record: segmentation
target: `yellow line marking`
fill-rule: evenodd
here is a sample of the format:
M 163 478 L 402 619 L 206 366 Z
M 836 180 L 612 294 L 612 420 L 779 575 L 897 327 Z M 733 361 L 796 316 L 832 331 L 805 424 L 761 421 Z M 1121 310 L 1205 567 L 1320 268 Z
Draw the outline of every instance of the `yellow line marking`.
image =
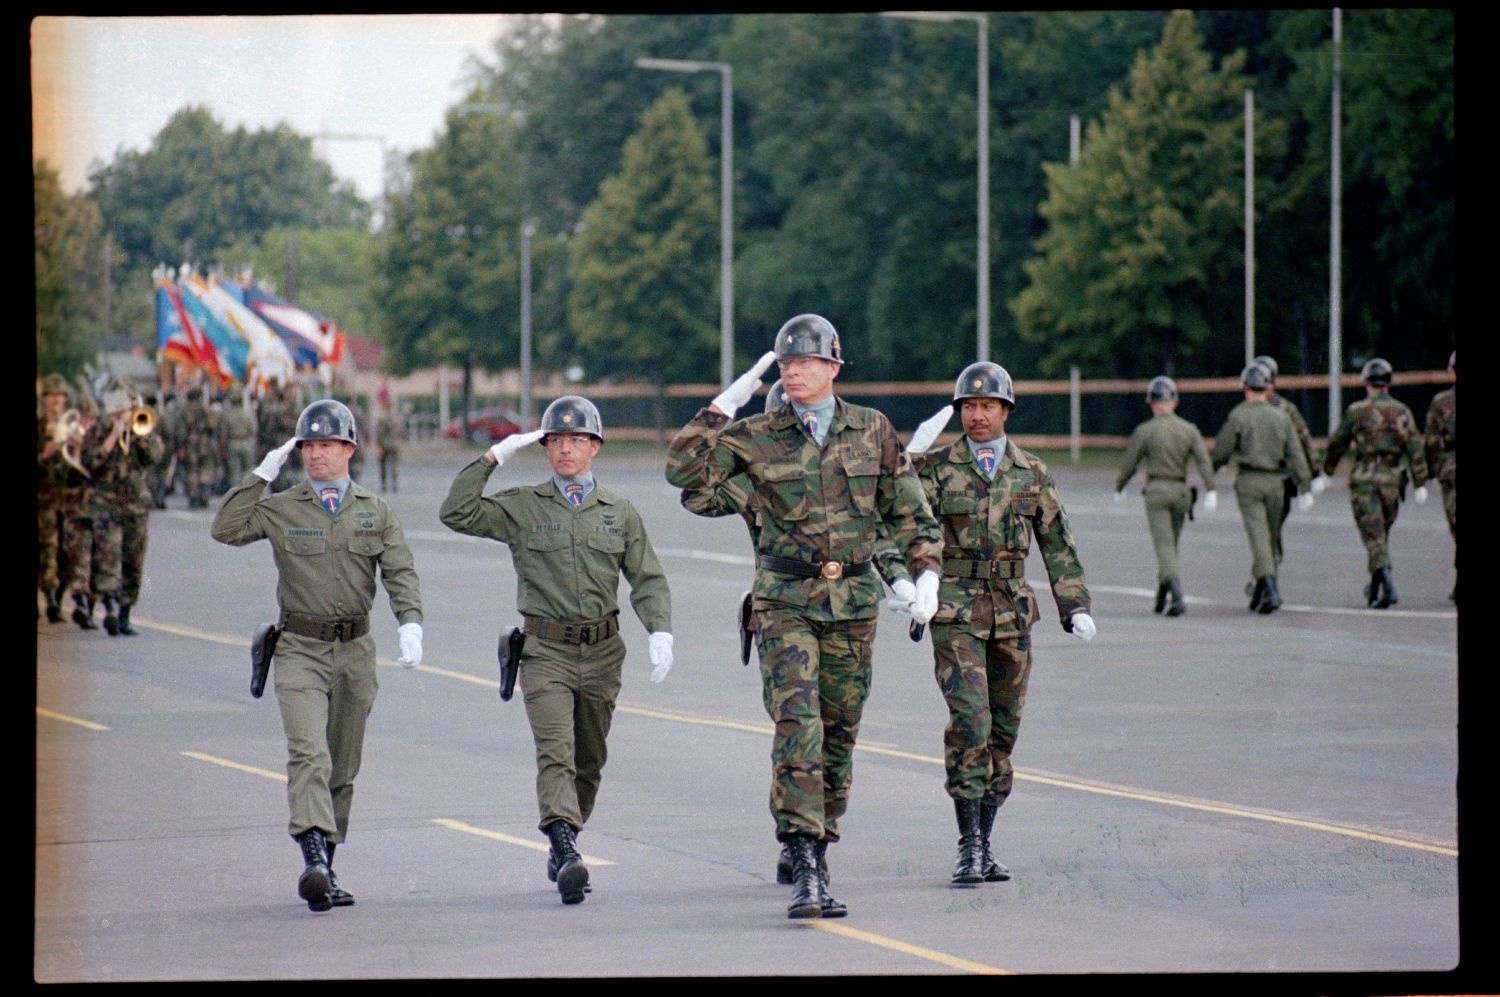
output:
M 55 720 L 73 724 L 95 731 L 107 731 L 112 728 L 90 721 L 55 712 L 42 707 L 38 706 L 35 712 L 40 716 Z
M 693 725 L 708 726 L 759 734 L 770 734 L 774 731 L 770 726 L 758 725 L 719 719 L 695 717 L 687 715 L 624 705 L 618 705 L 617 711 L 654 719 L 659 719 Z
M 445 818 L 434 818 L 431 822 L 450 829 L 543 852 L 550 852 L 550 846 L 533 841 L 477 827 L 458 820 Z M 598 866 L 609 866 L 617 863 L 591 855 L 579 853 L 586 863 Z
M 816 918 L 805 923 L 811 927 L 889 949 L 971 973 L 986 975 L 1016 975 L 1014 972 L 960 958 L 935 950 L 911 944 L 848 926 L 838 921 Z
M 285 774 L 236 762 L 218 757 L 194 751 L 182 751 L 178 753 L 185 757 L 206 762 L 285 783 L 287 779 Z

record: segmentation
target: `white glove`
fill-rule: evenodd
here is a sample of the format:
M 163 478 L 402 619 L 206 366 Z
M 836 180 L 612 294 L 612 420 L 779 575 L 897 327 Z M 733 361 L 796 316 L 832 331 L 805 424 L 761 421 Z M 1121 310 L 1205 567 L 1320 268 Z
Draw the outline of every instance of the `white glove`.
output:
M 712 405 L 731 419 L 737 409 L 750 400 L 764 373 L 776 361 L 776 354 L 772 351 L 766 351 L 751 369 L 737 379 L 714 399 Z
M 1417 504 L 1423 504 L 1427 501 L 1428 493 L 1426 486 L 1424 485 L 1418 487 L 1414 493 L 1414 497 Z
M 541 439 L 546 434 L 542 429 L 530 432 L 510 435 L 499 441 L 489 448 L 490 455 L 494 458 L 497 467 L 503 465 L 507 459 L 523 448 Z
M 909 617 L 913 615 L 913 609 L 917 596 L 916 588 L 910 580 L 905 578 L 899 578 L 891 583 L 892 595 L 883 601 L 882 605 L 894 612 Z
M 420 662 L 422 657 L 422 641 L 423 631 L 420 623 L 410 622 L 398 626 L 398 640 L 400 651 L 398 662 L 404 669 L 415 669 Z
M 915 622 L 925 625 L 934 617 L 939 607 L 938 589 L 939 585 L 938 576 L 930 570 L 923 570 L 916 580 L 914 587 L 915 597 L 912 604 L 911 616 Z
M 653 683 L 660 683 L 666 678 L 672 666 L 673 660 L 673 635 L 668 632 L 654 632 L 649 635 L 648 650 L 649 658 L 654 666 L 650 678 Z
M 282 467 L 292 451 L 298 443 L 298 439 L 294 436 L 278 448 L 271 450 L 253 472 L 256 476 L 269 483 L 275 481 L 279 474 Z
M 1315 500 L 1314 495 L 1310 492 L 1303 492 L 1296 497 L 1297 511 L 1306 512 L 1312 509 Z
M 1311 493 L 1314 495 L 1321 495 L 1326 489 L 1329 483 L 1328 475 L 1320 473 L 1315 477 L 1311 483 Z
M 1117 504 L 1123 501 L 1125 497 L 1125 491 L 1122 489 L 1115 492 L 1113 495 L 1112 501 Z
M 1089 614 L 1084 612 L 1076 612 L 1070 618 L 1072 635 L 1084 642 L 1092 640 L 1097 631 L 1096 625 Z
M 951 419 L 955 409 L 951 403 L 946 405 L 935 414 L 919 424 L 906 448 L 907 453 L 921 454 L 927 451 Z
M 1209 490 L 1206 494 L 1204 500 L 1204 507 L 1205 511 L 1212 512 L 1216 510 L 1218 503 L 1217 493 L 1216 490 Z

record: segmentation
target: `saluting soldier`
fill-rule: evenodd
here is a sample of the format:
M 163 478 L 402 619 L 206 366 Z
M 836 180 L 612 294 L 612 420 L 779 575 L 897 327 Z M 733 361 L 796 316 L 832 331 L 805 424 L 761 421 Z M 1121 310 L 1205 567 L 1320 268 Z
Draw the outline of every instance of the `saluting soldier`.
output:
M 377 694 L 376 656 L 369 615 L 380 575 L 398 624 L 399 664 L 414 669 L 422 657 L 422 611 L 418 574 L 400 522 L 386 502 L 349 478 L 348 465 L 359 442 L 354 418 L 347 406 L 327 398 L 310 403 L 301 413 L 294 436 L 268 454 L 251 474 L 228 492 L 212 524 L 213 539 L 236 547 L 269 538 L 278 571 L 279 639 L 275 647 L 274 684 L 288 745 L 289 832 L 301 849 L 304 866 L 297 893 L 314 912 L 354 904 L 354 897 L 341 887 L 332 869 L 336 845 L 347 841 L 355 778 L 359 770 L 367 719 Z M 292 450 L 301 450 L 307 480 L 276 494 L 271 488 Z
M 1186 482 L 1190 462 L 1206 488 L 1205 509 L 1212 512 L 1217 506 L 1217 494 L 1213 487 L 1214 471 L 1198 426 L 1176 414 L 1179 398 L 1176 383 L 1165 375 L 1154 378 L 1148 385 L 1146 400 L 1153 417 L 1137 426 L 1129 440 L 1115 484 L 1115 501 L 1122 500 L 1126 485 L 1144 461 L 1146 476 L 1143 497 L 1158 568 L 1158 581 L 1153 612 L 1170 616 L 1181 615 L 1186 609 L 1179 578 L 1178 543 L 1184 522 L 1191 516 L 1194 494 Z
M 794 891 L 788 918 L 838 917 L 848 909 L 828 893 L 826 847 L 840 838 L 840 820 L 847 810 L 855 741 L 871 682 L 871 656 L 882 589 L 873 567 L 884 534 L 904 553 L 908 573 L 915 578 L 908 607 L 924 624 L 937 607 L 940 534 L 889 420 L 876 410 L 847 403 L 833 393 L 833 383 L 844 362 L 838 334 L 827 318 L 806 313 L 789 319 L 776 334 L 775 347 L 701 411 L 671 440 L 666 479 L 678 488 L 711 490 L 743 473 L 754 493 L 760 525 L 753 605 L 765 707 L 774 724 L 770 805 L 777 837 L 791 858 Z M 730 423 L 773 361 L 778 362 L 788 405 Z
M 1436 395 L 1429 406 L 1425 428 L 1425 453 L 1430 475 L 1440 483 L 1445 515 L 1455 547 L 1454 565 L 1457 566 L 1456 537 L 1456 349 L 1450 356 L 1448 367 L 1455 385 Z M 1456 604 L 1457 579 L 1448 598 Z
M 1414 496 L 1419 505 L 1426 501 L 1428 471 L 1422 434 L 1410 409 L 1389 394 L 1393 367 L 1382 358 L 1372 358 L 1361 368 L 1366 389 L 1366 398 L 1350 405 L 1329 442 L 1323 464 L 1323 474 L 1332 476 L 1345 452 L 1351 453 L 1352 465 L 1349 481 L 1350 500 L 1355 522 L 1367 552 L 1367 565 L 1372 579 L 1364 589 L 1368 607 L 1385 608 L 1398 602 L 1387 544 L 1389 531 L 1397 516 L 1408 479 L 1416 486 Z
M 1037 596 L 1023 575 L 1033 536 L 1042 554 L 1063 630 L 1086 642 L 1096 635 L 1084 573 L 1062 503 L 1045 462 L 1008 439 L 1004 426 L 1015 406 L 1012 378 L 1002 366 L 983 360 L 965 367 L 955 383 L 954 396 L 965 434 L 955 443 L 924 454 L 926 438 L 910 445 L 927 501 L 941 525 L 943 542 L 938 610 L 931 620 L 936 679 L 950 711 L 945 736 L 946 790 L 953 800 L 960 837 L 952 885 L 963 886 L 1010 879 L 1010 871 L 993 857 L 991 837 L 996 816 L 1013 788 L 1012 759 L 1032 664 L 1031 627 L 1039 617 Z M 936 415 L 945 423 L 953 410 L 951 405 Z
M 1311 508 L 1314 496 L 1308 491 L 1312 472 L 1298 443 L 1292 420 L 1268 401 L 1271 376 L 1263 365 L 1251 362 L 1240 374 L 1244 400 L 1234 407 L 1216 437 L 1211 462 L 1215 471 L 1232 461 L 1236 464 L 1235 493 L 1252 554 L 1252 582 L 1247 585 L 1250 609 L 1266 615 L 1281 607 L 1278 583 L 1276 552 L 1281 550 L 1281 511 L 1286 495 L 1281 475 L 1289 469 L 1299 489 L 1298 506 L 1304 511 Z
M 441 522 L 457 532 L 501 541 L 510 548 L 525 633 L 519 676 L 536 748 L 539 830 L 549 838 L 548 878 L 556 882 L 563 904 L 578 904 L 590 890 L 588 871 L 577 850 L 577 838 L 594 809 L 607 756 L 606 740 L 622 682 L 625 643 L 619 632 L 618 584 L 622 574 L 631 586 L 631 606 L 650 634 L 648 644 L 654 684 L 665 680 L 673 662 L 669 586 L 637 511 L 627 499 L 597 483 L 591 466 L 604 441 L 598 408 L 581 396 L 563 396 L 546 407 L 538 430 L 505 437 L 458 473 L 440 510 Z M 488 476 L 516 452 L 539 439 L 545 447 L 553 474 L 540 483 L 482 495 Z

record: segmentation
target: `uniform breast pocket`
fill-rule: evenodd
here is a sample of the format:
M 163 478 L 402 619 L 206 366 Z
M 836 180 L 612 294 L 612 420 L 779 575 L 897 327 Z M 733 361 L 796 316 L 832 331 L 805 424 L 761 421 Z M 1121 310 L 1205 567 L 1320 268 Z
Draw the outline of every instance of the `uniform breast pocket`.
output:
M 551 552 L 567 548 L 571 542 L 569 535 L 559 532 L 547 532 L 549 533 L 534 534 L 527 537 L 526 546 L 528 550 L 540 552 Z
M 352 553 L 367 556 L 378 556 L 385 550 L 385 544 L 382 537 L 356 537 L 349 540 L 349 549 Z
M 876 501 L 880 467 L 877 460 L 865 458 L 846 458 L 843 464 L 850 491 L 851 505 L 855 513 L 862 517 L 874 516 L 876 509 Z
M 806 519 L 808 515 L 807 492 L 804 469 L 799 464 L 787 461 L 766 464 L 760 475 L 763 483 L 758 492 L 771 515 L 782 521 L 796 521 Z
M 938 512 L 945 536 L 945 542 L 951 546 L 957 546 L 967 549 L 978 549 L 981 543 L 979 532 L 974 529 L 974 521 L 978 508 L 978 501 L 974 496 L 960 493 L 955 494 L 950 493 L 941 495 L 938 504 Z
M 283 538 L 282 549 L 289 554 L 304 555 L 320 555 L 326 553 L 328 547 L 326 537 L 313 537 L 291 536 Z
M 602 555 L 612 562 L 617 563 L 623 556 L 625 549 L 625 542 L 622 536 L 606 534 L 592 533 L 586 537 L 586 545 L 593 556 L 597 557 Z

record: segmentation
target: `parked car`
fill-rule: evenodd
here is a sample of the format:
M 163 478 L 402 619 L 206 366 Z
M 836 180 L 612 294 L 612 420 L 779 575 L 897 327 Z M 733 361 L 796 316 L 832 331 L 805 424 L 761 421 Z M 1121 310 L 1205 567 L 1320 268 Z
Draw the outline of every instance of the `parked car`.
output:
M 488 407 L 469 412 L 469 438 L 476 443 L 493 443 L 521 431 L 521 416 L 513 410 L 502 407 Z M 463 420 L 456 416 L 442 428 L 442 437 L 450 439 L 461 439 L 463 435 Z

